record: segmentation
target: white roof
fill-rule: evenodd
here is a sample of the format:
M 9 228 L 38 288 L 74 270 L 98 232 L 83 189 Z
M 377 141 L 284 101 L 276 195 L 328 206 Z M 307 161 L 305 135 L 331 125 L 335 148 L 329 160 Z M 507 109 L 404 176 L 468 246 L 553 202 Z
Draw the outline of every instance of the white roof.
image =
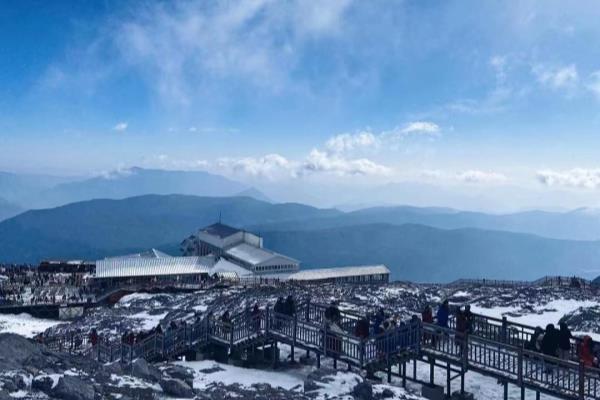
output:
M 384 265 L 374 265 L 370 266 L 356 266 L 332 268 L 314 269 L 310 269 L 297 272 L 288 276 L 288 280 L 317 280 L 330 279 L 354 276 L 359 276 L 383 274 L 389 274 L 390 270 Z
M 109 257 L 105 258 L 105 260 L 128 259 L 135 258 L 151 259 L 156 258 L 174 258 L 170 255 L 153 248 L 143 252 L 125 255 L 121 256 Z
M 190 257 L 167 257 L 155 258 L 133 257 L 126 258 L 122 257 L 109 258 L 97 261 L 95 278 L 109 278 L 166 275 L 175 275 L 194 274 L 209 273 L 211 268 L 214 264 L 214 259 L 211 257 L 203 257 L 194 256 Z
M 258 265 L 266 262 L 272 259 L 280 257 L 290 261 L 290 263 L 298 263 L 298 261 L 271 251 L 244 243 L 241 243 L 227 250 L 227 254 L 233 257 L 253 265 Z
M 240 266 L 225 259 L 221 258 L 214 266 L 209 273 L 213 274 L 217 273 L 218 274 L 233 272 L 239 277 L 251 276 L 254 274 L 247 269 Z

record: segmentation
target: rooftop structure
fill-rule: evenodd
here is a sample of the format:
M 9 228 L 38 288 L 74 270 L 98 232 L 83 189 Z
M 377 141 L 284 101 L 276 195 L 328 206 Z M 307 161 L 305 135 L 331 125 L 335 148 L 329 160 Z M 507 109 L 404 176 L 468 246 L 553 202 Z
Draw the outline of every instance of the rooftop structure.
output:
M 298 270 L 300 262 L 294 259 L 271 251 L 266 249 L 253 246 L 246 243 L 241 243 L 225 251 L 224 257 L 229 259 L 234 262 L 241 265 L 257 274 L 268 273 L 292 272 Z
M 252 233 L 223 224 L 219 222 L 211 225 L 198 231 L 195 235 L 190 236 L 181 243 L 181 249 L 184 255 L 195 255 L 202 256 L 210 254 L 220 256 L 230 248 L 239 244 L 244 243 L 261 248 L 263 247 L 262 238 Z
M 119 278 L 142 277 L 189 275 L 192 274 L 209 274 L 211 269 L 215 264 L 214 258 L 193 256 L 189 257 L 138 257 L 134 256 L 128 257 L 125 256 L 121 257 L 113 257 L 96 261 L 96 272 L 94 277 L 98 279 L 105 278 Z
M 390 271 L 385 265 L 375 265 L 371 266 L 357 266 L 303 270 L 293 274 L 289 275 L 288 279 L 296 281 L 327 282 L 346 282 L 350 283 L 383 282 L 388 282 Z

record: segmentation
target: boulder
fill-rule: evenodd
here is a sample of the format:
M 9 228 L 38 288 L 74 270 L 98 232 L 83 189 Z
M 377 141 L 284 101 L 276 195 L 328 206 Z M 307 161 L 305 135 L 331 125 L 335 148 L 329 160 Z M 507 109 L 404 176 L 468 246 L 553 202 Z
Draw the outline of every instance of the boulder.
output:
M 38 376 L 33 379 L 32 382 L 32 388 L 33 390 L 37 390 L 42 392 L 48 394 L 50 393 L 52 389 L 54 384 L 54 380 L 51 377 L 42 375 L 43 376 Z
M 140 358 L 135 360 L 131 365 L 131 375 L 144 380 L 148 380 L 153 382 L 157 382 L 161 379 L 162 375 L 160 371 L 155 367 L 151 365 L 144 359 Z
M 172 378 L 179 379 L 187 383 L 191 387 L 193 387 L 194 375 L 194 371 L 191 369 L 183 366 L 177 365 L 170 365 L 162 371 Z
M 185 382 L 179 379 L 161 379 L 159 383 L 161 387 L 165 394 L 175 397 L 182 398 L 193 398 L 195 394 L 192 388 Z
M 372 385 L 368 382 L 364 381 L 359 383 L 353 388 L 352 393 L 353 397 L 357 400 L 372 400 L 373 398 L 373 390 Z
M 2 333 L 0 336 L 0 371 L 6 371 L 20 369 L 28 365 L 32 358 L 42 359 L 43 357 L 41 347 L 40 345 L 27 339 L 22 336 L 10 333 Z
M 65 400 L 94 400 L 95 392 L 93 386 L 89 383 L 85 382 L 79 378 L 74 376 L 66 375 L 60 378 L 56 386 L 52 391 L 52 396 Z

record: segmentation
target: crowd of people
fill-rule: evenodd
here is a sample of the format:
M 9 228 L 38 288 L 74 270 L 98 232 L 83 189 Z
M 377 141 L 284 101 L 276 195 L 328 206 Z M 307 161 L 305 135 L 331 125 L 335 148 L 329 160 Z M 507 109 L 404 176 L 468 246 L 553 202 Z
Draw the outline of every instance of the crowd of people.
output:
M 573 350 L 572 342 L 575 338 L 565 321 L 561 321 L 558 330 L 554 324 L 548 324 L 545 329 L 539 326 L 535 328 L 534 332 L 524 346 L 526 350 L 565 360 L 572 360 L 575 356 L 587 367 L 600 367 L 600 343 L 595 342 L 588 334 L 577 341 L 576 354 Z M 465 337 L 473 332 L 473 315 L 469 305 L 455 309 L 455 331 L 462 335 L 456 337 L 456 344 L 462 348 Z M 430 305 L 426 305 L 421 314 L 421 318 L 424 323 L 434 324 L 442 328 L 449 328 L 449 323 L 452 313 L 447 299 L 439 305 L 434 319 L 433 311 Z M 505 324 L 500 327 L 500 341 L 506 341 L 509 333 Z M 435 338 L 431 335 L 425 335 L 424 340 L 431 343 L 435 343 Z
M 94 296 L 91 289 L 86 285 L 81 275 L 64 273 L 57 274 L 49 273 L 42 273 L 32 268 L 24 268 L 5 268 L 1 276 L 0 283 L 0 305 L 27 305 L 50 304 L 80 303 L 92 301 Z

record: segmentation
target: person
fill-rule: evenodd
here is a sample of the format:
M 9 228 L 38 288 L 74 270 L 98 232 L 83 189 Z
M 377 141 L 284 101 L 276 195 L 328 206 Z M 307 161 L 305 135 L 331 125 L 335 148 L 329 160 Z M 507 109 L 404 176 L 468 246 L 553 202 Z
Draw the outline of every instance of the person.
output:
M 288 295 L 285 304 L 285 314 L 291 317 L 291 316 L 295 315 L 296 311 L 295 301 L 291 295 Z
M 579 359 L 582 364 L 586 367 L 594 367 L 593 341 L 589 335 L 585 335 L 579 345 L 578 352 Z
M 433 315 L 431 307 L 428 305 L 426 305 L 421 314 L 422 320 L 425 323 L 433 323 Z
M 362 339 L 366 339 L 369 335 L 369 324 L 368 320 L 364 317 L 363 317 L 358 320 L 358 321 L 355 328 L 355 335 L 360 338 Z
M 465 333 L 469 334 L 473 332 L 473 315 L 471 311 L 471 307 L 468 303 L 467 305 L 465 305 L 464 315 L 466 326 Z
M 571 346 L 571 342 L 572 334 L 567 325 L 564 321 L 559 324 L 560 328 L 558 334 L 559 350 L 558 348 L 559 353 L 559 357 L 564 360 L 568 360 L 570 358 Z
M 89 337 L 91 345 L 94 347 L 97 345 L 98 341 L 98 336 L 97 331 L 94 327 L 90 332 L 90 336 Z
M 448 328 L 449 308 L 449 304 L 448 300 L 444 300 L 444 302 L 440 305 L 436 314 L 437 324 L 439 326 L 443 328 Z
M 539 326 L 537 326 L 534 331 L 534 332 L 527 343 L 526 342 L 525 348 L 526 350 L 538 352 L 540 351 L 540 345 L 541 341 L 540 337 L 542 337 L 544 333 L 542 328 Z
M 253 327 L 255 332 L 258 332 L 260 329 L 260 310 L 257 303 L 255 303 L 252 310 L 251 314 Z
M 383 331 L 382 326 L 385 319 L 385 313 L 382 307 L 377 312 L 374 317 L 373 326 L 373 333 L 376 335 L 381 334 Z
M 463 352 L 463 347 L 465 338 L 468 332 L 468 324 L 467 319 L 466 310 L 462 310 L 459 308 L 456 313 L 456 331 L 457 333 L 455 337 L 455 342 L 459 349 L 461 355 Z
M 273 309 L 274 312 L 279 314 L 283 314 L 284 312 L 284 307 L 285 309 L 283 297 L 279 297 L 276 302 Z
M 558 354 L 559 341 L 559 337 L 558 333 L 553 324 L 548 324 L 545 331 L 543 339 L 542 338 L 541 349 L 542 353 L 548 356 L 556 357 Z
M 341 314 L 339 309 L 335 301 L 332 301 L 330 305 L 326 309 L 324 313 L 325 323 L 327 330 L 330 333 L 325 338 L 327 350 L 334 353 L 335 358 L 341 351 L 342 345 L 340 337 L 337 335 L 344 332 L 339 326 L 341 319 Z
M 324 316 L 327 322 L 334 324 L 339 324 L 339 323 L 341 319 L 341 314 L 339 309 L 335 301 L 330 302 L 332 303 L 325 309 Z

